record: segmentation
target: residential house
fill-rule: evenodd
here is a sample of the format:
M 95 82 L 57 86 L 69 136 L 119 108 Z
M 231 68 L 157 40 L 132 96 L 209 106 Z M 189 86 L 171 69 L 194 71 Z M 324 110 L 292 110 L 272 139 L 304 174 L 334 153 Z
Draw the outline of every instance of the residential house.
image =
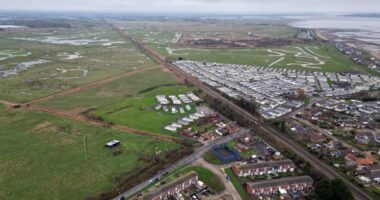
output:
M 181 193 L 183 191 L 187 189 L 196 184 L 197 184 L 198 180 L 198 175 L 197 173 L 192 171 L 184 175 L 183 175 L 172 182 L 170 182 L 161 186 L 150 191 L 145 195 L 144 195 L 142 199 L 145 200 L 166 200 Z
M 238 143 L 233 147 L 240 152 L 245 152 L 249 150 L 251 148 L 241 143 Z
M 313 132 L 310 134 L 309 135 L 310 140 L 314 143 L 320 143 L 326 140 L 326 137 L 321 133 L 315 132 Z
M 260 181 L 249 183 L 247 183 L 247 190 L 250 195 L 254 195 L 257 196 L 265 194 L 272 194 L 278 192 L 279 190 L 294 191 L 306 190 L 312 188 L 313 183 L 313 179 L 309 176 L 298 176 L 296 177 L 288 177 L 279 179 L 275 179 Z
M 380 164 L 376 164 L 371 166 L 367 169 L 365 169 L 366 173 L 366 177 L 367 177 L 372 181 L 377 184 L 380 184 Z
M 354 166 L 358 168 L 359 169 L 364 169 L 362 168 L 367 167 L 374 164 L 374 160 L 370 154 L 366 153 L 365 152 L 366 156 L 362 157 L 358 157 L 351 153 L 348 153 L 345 157 L 347 167 L 348 166 Z
M 233 165 L 232 168 L 233 171 L 236 176 L 243 177 L 259 175 L 275 173 L 279 173 L 290 172 L 294 171 L 295 167 L 294 163 L 291 160 L 287 159 L 288 160 L 283 160 L 267 162 L 258 163 L 254 163 L 239 165 Z

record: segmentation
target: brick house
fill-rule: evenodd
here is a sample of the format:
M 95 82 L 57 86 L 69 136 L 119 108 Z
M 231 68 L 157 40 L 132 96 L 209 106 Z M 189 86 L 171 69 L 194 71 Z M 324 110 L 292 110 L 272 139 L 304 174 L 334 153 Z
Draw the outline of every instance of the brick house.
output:
M 366 156 L 364 157 L 358 157 L 351 153 L 348 153 L 345 157 L 347 167 L 348 166 L 354 166 L 358 168 L 359 169 L 363 169 L 361 168 L 367 167 L 374 164 L 374 160 L 370 154 L 371 153 L 363 152 Z
M 241 152 L 245 152 L 249 150 L 251 148 L 241 143 L 237 143 L 234 147 L 237 151 Z
M 185 190 L 189 188 L 193 185 L 197 184 L 198 179 L 198 175 L 197 173 L 192 171 L 180 177 L 173 181 L 148 192 L 147 194 L 143 196 L 142 200 L 165 200 L 170 198 L 171 197 L 175 196 Z
M 232 169 L 235 175 L 239 177 L 243 177 L 250 176 L 268 174 L 275 173 L 279 173 L 290 172 L 294 171 L 295 167 L 294 163 L 291 160 L 287 159 L 286 160 L 272 161 L 271 162 L 255 163 L 240 165 L 234 165 L 233 164 Z
M 289 177 L 278 179 L 274 179 L 255 182 L 249 183 L 247 183 L 247 190 L 250 195 L 254 195 L 256 196 L 266 194 L 270 194 L 275 193 L 279 191 L 279 189 L 283 189 L 287 191 L 295 191 L 304 190 L 312 188 L 313 184 L 313 179 L 309 176 L 299 176 L 295 177 Z

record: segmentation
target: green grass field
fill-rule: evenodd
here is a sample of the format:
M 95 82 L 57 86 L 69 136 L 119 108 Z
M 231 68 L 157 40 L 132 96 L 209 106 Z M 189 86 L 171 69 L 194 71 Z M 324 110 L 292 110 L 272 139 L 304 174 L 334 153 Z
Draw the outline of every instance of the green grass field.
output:
M 39 103 L 40 105 L 66 111 L 75 110 L 85 110 L 93 107 L 95 114 L 105 120 L 115 124 L 124 125 L 132 128 L 160 133 L 178 135 L 162 129 L 167 124 L 175 121 L 180 117 L 191 113 L 181 114 L 171 114 L 155 110 L 156 103 L 155 96 L 158 94 L 182 94 L 192 90 L 186 86 L 179 85 L 171 74 L 164 72 L 160 69 L 153 69 L 140 73 L 134 74 L 133 76 L 124 78 L 92 89 L 62 97 L 57 98 L 44 102 Z
M 116 184 L 115 180 L 117 176 L 124 178 L 122 174 L 131 173 L 150 164 L 149 160 L 153 161 L 156 156 L 155 152 L 160 149 L 163 153 L 178 148 L 178 144 L 158 141 L 136 135 L 114 131 L 109 129 L 99 128 L 59 118 L 48 114 L 31 112 L 20 110 L 0 113 L 0 159 L 0 199 L 8 200 L 15 199 L 83 199 L 87 197 L 96 197 L 102 192 L 113 189 Z M 121 146 L 113 150 L 104 148 L 104 144 L 113 139 L 121 140 Z M 115 150 L 120 151 L 120 155 L 112 155 Z M 142 156 L 146 159 L 141 160 Z
M 144 130 L 159 133 L 167 132 L 162 128 L 166 125 L 176 121 L 181 117 L 189 115 L 195 111 L 194 105 L 192 111 L 189 111 L 184 114 L 176 113 L 178 114 L 165 113 L 162 109 L 156 112 L 155 107 L 157 103 L 155 97 L 157 95 L 173 95 L 184 94 L 190 90 L 187 86 L 181 85 L 177 85 L 175 86 L 163 86 L 147 92 L 139 94 L 135 96 L 127 98 L 121 101 L 114 104 L 107 105 L 100 107 L 95 111 L 97 115 L 106 121 L 111 122 L 115 124 L 124 125 L 131 128 L 135 128 L 140 130 Z
M 344 55 L 332 46 L 328 44 L 317 44 L 313 45 L 302 45 L 277 48 L 238 49 L 172 49 L 171 54 L 166 53 L 165 55 L 175 61 L 178 57 L 182 57 L 185 59 L 212 62 L 228 63 L 250 65 L 265 66 L 269 66 L 281 68 L 285 68 L 308 71 L 335 72 L 348 72 L 371 73 L 371 70 L 363 66 L 358 65 L 352 62 Z M 297 54 L 301 54 L 298 58 Z
M 6 109 L 5 108 L 6 106 L 4 104 L 0 103 L 0 110 Z
M 200 22 L 185 22 L 181 21 L 173 22 L 147 21 L 120 21 L 115 23 L 126 27 L 126 32 L 136 39 L 143 42 L 149 47 L 153 49 L 162 55 L 174 60 L 180 57 L 191 60 L 226 63 L 277 67 L 309 71 L 334 72 L 345 72 L 374 73 L 372 71 L 363 66 L 358 65 L 349 60 L 349 58 L 337 50 L 334 46 L 316 41 L 312 44 L 306 45 L 297 45 L 271 48 L 239 49 L 216 48 L 210 49 L 188 48 L 182 48 L 172 44 L 171 42 L 176 33 L 191 34 L 214 37 L 221 36 L 246 36 L 249 31 L 261 37 L 278 38 L 294 38 L 296 34 L 297 30 L 286 25 L 286 21 L 278 20 L 260 20 L 256 19 L 246 23 L 238 22 L 216 22 L 212 23 Z
M 57 109 L 67 110 L 80 109 L 97 108 L 103 106 L 110 105 L 121 101 L 129 97 L 135 96 L 144 90 L 162 85 L 173 85 L 177 84 L 176 80 L 171 74 L 164 72 L 160 69 L 154 69 L 143 72 L 135 74 L 129 77 L 123 78 L 92 89 L 87 90 L 77 93 L 62 97 L 52 99 L 48 101 L 39 103 L 40 105 L 49 107 Z
M 51 33 L 50 37 L 80 37 L 76 39 L 85 39 L 92 40 L 96 37 L 107 40 L 110 41 L 125 42 L 108 45 L 106 41 L 95 43 L 88 45 L 54 44 L 46 42 L 21 40 L 13 38 L 23 38 L 32 39 L 48 37 L 38 31 L 30 33 L 17 33 L 10 35 L 4 33 L 0 33 L 0 71 L 14 68 L 21 63 L 42 59 L 50 62 L 42 64 L 35 65 L 14 75 L 0 78 L 0 98 L 11 101 L 20 102 L 26 102 L 36 98 L 45 96 L 84 84 L 92 82 L 123 73 L 146 67 L 157 65 L 155 63 L 140 52 L 130 43 L 111 30 L 107 27 L 99 27 L 86 29 L 60 30 L 56 33 Z M 68 55 L 72 55 L 78 52 L 82 57 L 75 59 L 67 59 Z M 31 55 L 23 56 L 19 55 L 28 53 Z M 5 55 L 11 51 L 11 56 Z
M 212 164 L 216 165 L 220 165 L 224 164 L 223 162 L 216 157 L 214 155 L 211 151 L 207 152 L 203 155 L 204 160 L 209 163 Z

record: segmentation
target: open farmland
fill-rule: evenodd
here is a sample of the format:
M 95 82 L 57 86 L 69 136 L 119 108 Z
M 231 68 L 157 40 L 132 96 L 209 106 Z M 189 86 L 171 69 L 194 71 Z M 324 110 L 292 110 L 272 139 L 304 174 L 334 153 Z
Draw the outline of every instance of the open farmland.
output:
M 139 69 L 153 66 L 156 64 L 143 54 L 136 50 L 134 46 L 126 41 L 107 27 L 99 27 L 76 29 L 58 29 L 54 31 L 36 31 L 24 33 L 0 33 L 0 98 L 6 100 L 17 102 L 27 102 L 31 100 L 79 86 L 83 84 L 97 81 L 109 77 Z
M 148 175 L 153 166 L 159 166 L 154 158 L 163 157 L 166 153 L 179 147 L 176 143 L 163 142 L 136 135 L 114 131 L 110 129 L 98 128 L 88 125 L 37 112 L 31 112 L 20 109 L 9 112 L 0 113 L 0 126 L 1 132 L 0 149 L 1 153 L 0 158 L 0 199 L 83 199 L 87 197 L 96 197 L 101 193 L 115 188 L 119 181 L 127 179 L 134 176 L 136 182 L 141 175 Z M 104 147 L 105 143 L 114 139 L 120 140 L 122 145 L 111 150 Z M 139 174 L 141 169 L 145 169 L 144 174 Z

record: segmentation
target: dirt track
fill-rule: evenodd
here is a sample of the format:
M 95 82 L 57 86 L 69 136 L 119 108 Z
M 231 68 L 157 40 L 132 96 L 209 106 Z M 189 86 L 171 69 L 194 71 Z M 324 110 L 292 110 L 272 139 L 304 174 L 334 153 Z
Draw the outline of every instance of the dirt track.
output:
M 106 122 L 101 121 L 88 118 L 76 112 L 64 111 L 47 107 L 36 105 L 34 104 L 41 102 L 49 100 L 54 98 L 67 96 L 68 95 L 100 86 L 110 82 L 114 81 L 142 72 L 154 69 L 160 68 L 164 67 L 159 65 L 151 67 L 147 68 L 144 68 L 114 76 L 106 78 L 105 79 L 90 83 L 71 89 L 67 90 L 37 99 L 36 99 L 24 104 L 20 104 L 3 100 L 0 100 L 0 103 L 3 103 L 7 107 L 5 111 L 7 111 L 13 108 L 17 105 L 28 110 L 36 111 L 41 112 L 45 112 L 68 119 L 87 123 L 95 126 L 109 128 L 120 131 L 130 133 L 146 136 L 151 138 L 165 141 L 169 141 L 180 142 L 181 140 L 177 138 L 147 131 L 143 131 L 131 128 L 124 126 L 116 125 L 112 125 Z
M 15 103 L 3 100 L 0 100 L 0 103 L 4 104 L 5 106 L 9 107 L 17 105 L 17 103 Z
M 174 137 L 168 136 L 146 131 L 143 131 L 119 125 L 113 125 L 109 124 L 106 122 L 92 119 L 88 118 L 87 117 L 82 115 L 78 115 L 71 113 L 51 108 L 35 105 L 29 105 L 25 107 L 25 108 L 29 110 L 41 112 L 45 112 L 68 119 L 87 123 L 96 126 L 106 128 L 112 128 L 112 129 L 124 132 L 132 133 L 140 135 L 147 136 L 151 138 L 156 139 L 167 141 L 172 141 L 177 142 L 181 140 L 179 139 Z
M 119 79 L 133 75 L 142 72 L 153 69 L 159 68 L 162 66 L 154 66 L 152 67 L 139 69 L 134 71 L 128 72 L 118 75 L 114 76 L 101 80 L 90 83 L 74 88 L 67 90 L 37 99 L 31 101 L 25 104 L 34 104 L 52 99 L 58 97 L 62 97 L 71 94 L 81 91 L 97 87 L 113 81 L 119 80 Z

